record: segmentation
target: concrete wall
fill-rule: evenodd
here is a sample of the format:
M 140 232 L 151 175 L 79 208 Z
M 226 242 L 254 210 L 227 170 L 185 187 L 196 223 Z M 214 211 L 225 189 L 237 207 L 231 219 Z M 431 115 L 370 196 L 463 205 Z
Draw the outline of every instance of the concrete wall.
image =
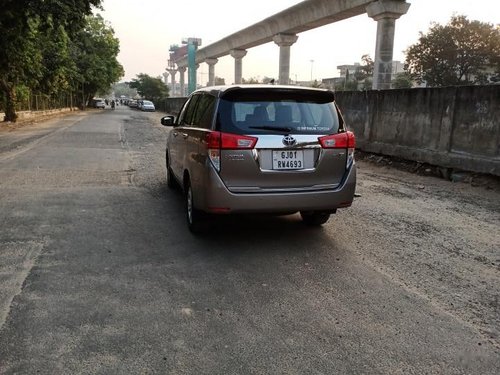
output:
M 38 120 L 48 116 L 56 115 L 62 113 L 79 110 L 80 109 L 76 107 L 72 108 L 63 108 L 47 110 L 33 111 L 20 111 L 16 112 L 18 116 L 17 120 L 18 122 L 30 120 L 34 119 Z M 3 121 L 6 113 L 0 112 L 0 121 Z M 1 122 L 0 125 L 1 127 Z
M 155 102 L 155 106 L 157 110 L 161 111 L 177 116 L 183 104 L 187 98 L 185 97 L 171 97 L 173 98 L 168 98 L 164 101 L 159 102 Z
M 454 168 L 500 176 L 500 84 L 490 86 L 471 86 L 440 88 L 427 88 L 357 92 L 340 92 L 336 93 L 338 103 L 348 125 L 356 135 L 358 148 L 365 151 L 400 157 L 405 159 L 424 162 L 444 167 Z

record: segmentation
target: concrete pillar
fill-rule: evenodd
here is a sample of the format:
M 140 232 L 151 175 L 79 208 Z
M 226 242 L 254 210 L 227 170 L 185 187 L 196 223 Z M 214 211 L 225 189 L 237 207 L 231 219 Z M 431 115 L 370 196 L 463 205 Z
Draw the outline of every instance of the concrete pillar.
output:
M 169 73 L 171 77 L 171 91 L 170 95 L 173 97 L 177 96 L 176 95 L 176 91 L 175 87 L 176 83 L 175 77 L 177 70 L 173 68 L 171 68 L 167 70 Z
M 298 36 L 294 34 L 278 34 L 273 37 L 273 41 L 280 47 L 279 58 L 279 83 L 286 85 L 290 83 L 290 46 L 296 42 L 298 38 Z
M 214 67 L 215 65 L 218 61 L 218 59 L 214 58 L 208 58 L 204 61 L 208 64 L 209 71 L 208 69 L 208 81 L 207 86 L 213 86 L 214 84 L 215 75 L 215 71 Z
M 195 67 L 194 72 L 195 70 L 195 75 L 197 78 L 197 73 L 200 66 L 201 65 L 197 63 L 194 67 Z M 194 90 L 197 90 L 198 89 L 198 85 L 202 85 L 199 82 L 201 82 L 201 80 L 198 82 L 198 79 L 195 83 Z M 188 92 L 189 90 L 188 94 L 191 94 L 191 92 L 188 86 Z M 189 71 L 189 68 L 188 69 Z
M 181 97 L 185 96 L 185 77 L 184 75 L 186 71 L 186 67 L 179 67 L 178 70 L 180 74 L 180 79 L 179 77 L 180 85 L 180 95 Z
M 235 84 L 241 84 L 242 80 L 242 58 L 247 54 L 247 50 L 234 49 L 230 51 L 231 56 L 235 59 Z
M 163 74 L 165 85 L 168 85 L 168 78 L 169 74 L 168 72 L 164 72 Z
M 398 0 L 380 0 L 369 4 L 366 8 L 368 16 L 377 21 L 377 34 L 375 56 L 374 62 L 373 85 L 373 89 L 391 89 L 393 49 L 395 30 L 395 22 L 401 15 L 406 14 L 411 4 Z

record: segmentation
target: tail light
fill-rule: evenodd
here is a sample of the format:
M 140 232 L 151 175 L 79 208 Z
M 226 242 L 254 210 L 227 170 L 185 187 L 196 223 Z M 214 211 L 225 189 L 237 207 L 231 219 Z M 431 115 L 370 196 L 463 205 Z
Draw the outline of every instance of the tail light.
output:
M 220 150 L 238 150 L 253 149 L 258 139 L 259 138 L 215 131 L 212 131 L 206 134 L 206 140 L 209 158 L 215 168 L 219 173 L 220 169 Z
M 339 133 L 331 135 L 324 136 L 319 138 L 318 139 L 320 143 L 323 148 L 355 148 L 355 137 L 353 132 L 347 131 L 348 132 Z
M 329 149 L 345 148 L 347 151 L 346 170 L 352 165 L 354 161 L 355 139 L 354 133 L 350 131 L 346 132 L 341 133 L 320 137 L 318 139 L 322 148 Z

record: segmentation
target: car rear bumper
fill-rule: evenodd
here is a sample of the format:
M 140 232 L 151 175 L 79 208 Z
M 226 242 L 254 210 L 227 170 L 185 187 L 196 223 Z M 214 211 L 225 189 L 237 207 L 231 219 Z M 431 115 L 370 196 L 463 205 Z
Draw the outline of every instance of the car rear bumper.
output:
M 343 180 L 336 188 L 318 191 L 296 192 L 262 193 L 233 193 L 229 191 L 213 168 L 209 168 L 208 176 L 209 181 L 201 187 L 200 201 L 196 203 L 198 208 L 207 212 L 218 213 L 272 213 L 306 211 L 328 211 L 333 212 L 338 208 L 350 206 L 354 198 L 356 179 L 356 166 L 354 163 L 349 170 L 347 170 Z

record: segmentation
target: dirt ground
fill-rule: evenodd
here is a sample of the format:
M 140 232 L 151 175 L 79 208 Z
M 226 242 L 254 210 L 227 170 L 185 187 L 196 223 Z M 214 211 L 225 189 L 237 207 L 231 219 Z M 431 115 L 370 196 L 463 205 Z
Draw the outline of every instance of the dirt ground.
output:
M 15 122 L 10 122 L 0 121 L 0 134 L 13 131 L 24 128 L 31 128 L 33 127 L 42 128 L 46 126 L 50 126 L 49 120 L 60 118 L 79 112 L 86 113 L 76 109 L 72 111 L 67 111 L 55 112 L 48 114 L 43 115 L 24 118 L 20 118 Z M 95 111 L 95 109 L 89 108 L 85 111 Z M 0 112 L 0 118 L 5 117 Z
M 491 189 L 500 190 L 500 177 L 491 175 L 477 173 L 432 165 L 424 163 L 406 160 L 400 158 L 364 152 L 358 150 L 356 153 L 356 159 L 366 161 L 372 164 L 394 168 L 423 176 L 431 176 L 438 177 L 455 182 L 460 182 L 468 184 L 472 186 L 481 186 L 487 189 Z
M 358 255 L 397 281 L 404 287 L 421 296 L 458 319 L 478 329 L 492 343 L 500 349 L 500 178 L 459 171 L 450 171 L 456 182 L 443 178 L 438 167 L 364 153 L 357 153 L 359 175 L 357 192 L 362 196 L 357 199 L 353 210 L 348 210 L 344 216 L 348 224 L 359 227 L 363 234 L 359 247 Z

